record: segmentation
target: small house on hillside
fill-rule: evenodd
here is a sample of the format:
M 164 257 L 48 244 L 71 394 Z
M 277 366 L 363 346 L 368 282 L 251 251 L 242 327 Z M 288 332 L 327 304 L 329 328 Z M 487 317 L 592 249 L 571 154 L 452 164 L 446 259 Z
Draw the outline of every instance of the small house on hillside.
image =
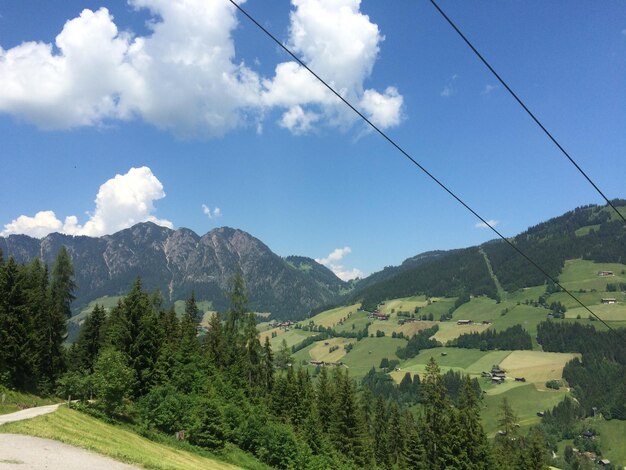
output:
M 610 460 L 606 459 L 602 459 L 597 462 L 602 466 L 606 466 L 610 465 Z
M 612 271 L 599 271 L 598 274 L 598 276 L 603 277 L 610 276 L 614 276 L 614 272 Z
M 515 377 L 515 381 L 518 382 L 526 382 L 526 381 L 525 377 Z
M 468 320 L 462 319 L 457 321 L 457 325 L 470 325 L 472 324 L 472 320 Z
M 504 377 L 496 376 L 492 376 L 491 381 L 492 384 L 500 384 L 504 382 Z
M 617 302 L 618 301 L 614 298 L 602 298 L 601 301 L 602 304 L 616 304 Z

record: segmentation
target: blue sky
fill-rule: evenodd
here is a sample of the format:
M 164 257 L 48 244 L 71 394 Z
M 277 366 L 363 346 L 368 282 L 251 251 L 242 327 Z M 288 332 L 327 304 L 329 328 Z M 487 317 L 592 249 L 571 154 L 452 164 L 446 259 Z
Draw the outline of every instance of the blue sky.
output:
M 50 231 L 95 235 L 112 232 L 142 219 L 203 233 L 222 225 L 245 229 L 280 255 L 298 254 L 322 259 L 344 277 L 370 273 L 424 251 L 469 246 L 495 237 L 486 229 L 477 227 L 473 217 L 309 79 L 269 40 L 224 0 L 38 1 L 0 0 L 0 227 L 3 236 L 18 232 L 41 236 Z M 603 202 L 453 32 L 427 1 L 303 0 L 265 2 L 249 0 L 243 6 L 307 60 L 308 64 L 342 89 L 345 96 L 382 127 L 413 156 L 506 235 L 513 235 L 539 222 L 583 204 Z M 626 197 L 626 5 L 622 2 L 456 1 L 440 1 L 441 6 L 609 197 Z

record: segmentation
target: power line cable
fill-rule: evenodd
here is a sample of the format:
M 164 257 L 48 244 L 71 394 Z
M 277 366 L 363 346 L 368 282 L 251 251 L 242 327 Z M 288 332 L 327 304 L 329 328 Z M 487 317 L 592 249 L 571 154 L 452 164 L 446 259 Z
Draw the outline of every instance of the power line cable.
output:
M 626 224 L 626 219 L 623 214 L 619 211 L 587 174 L 570 155 L 535 115 L 530 110 L 518 96 L 502 78 L 456 25 L 439 6 L 434 0 L 430 0 L 432 4 L 441 15 L 456 32 L 475 54 L 525 111 L 562 153 L 575 167 L 602 197 L 606 202 L 617 214 Z
M 417 167 L 446 192 L 476 217 L 499 237 L 530 263 L 551 281 L 565 292 L 575 301 L 610 330 L 621 336 L 621 334 L 602 319 L 572 293 L 564 287 L 538 264 L 502 234 L 491 224 L 474 210 L 442 182 L 417 161 L 397 143 L 382 130 L 373 123 L 353 105 L 310 68 L 297 56 L 275 36 L 244 9 L 233 0 L 227 0 L 232 4 L 245 16 L 260 29 L 290 56 L 318 80 L 333 94 L 337 97 L 406 158 Z

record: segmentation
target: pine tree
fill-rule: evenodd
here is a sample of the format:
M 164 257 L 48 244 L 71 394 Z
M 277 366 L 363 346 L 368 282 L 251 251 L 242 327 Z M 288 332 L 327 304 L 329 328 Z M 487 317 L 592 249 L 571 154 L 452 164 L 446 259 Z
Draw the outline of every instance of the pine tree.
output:
M 274 379 L 274 361 L 270 341 L 268 336 L 265 336 L 265 342 L 263 347 L 262 360 L 262 384 L 266 392 L 270 392 L 272 388 Z
M 404 429 L 402 425 L 400 413 L 397 405 L 395 402 L 391 402 L 389 406 L 388 415 L 388 423 L 387 440 L 388 446 L 389 462 L 392 466 L 397 465 L 401 462 L 403 450 L 405 446 L 405 438 Z
M 263 386 L 263 370 L 262 361 L 263 351 L 259 339 L 259 333 L 256 326 L 256 318 L 254 313 L 247 313 L 244 318 L 244 326 L 243 331 L 246 356 L 246 364 L 248 382 L 248 386 L 251 390 Z
M 0 281 L 0 380 L 8 385 L 23 389 L 32 384 L 31 378 L 33 367 L 32 358 L 27 351 L 28 341 L 28 326 L 22 278 L 18 265 L 13 258 L 9 258 L 2 272 L 2 277 Z
M 226 362 L 225 339 L 220 313 L 216 312 L 210 318 L 207 332 L 204 341 L 204 348 L 208 361 L 213 364 L 216 368 L 221 369 L 225 367 Z
M 334 389 L 329 379 L 327 370 L 324 366 L 319 374 L 316 386 L 316 406 L 318 413 L 321 427 L 324 434 L 328 434 L 333 412 L 332 408 Z
M 480 470 L 493 468 L 493 463 L 490 446 L 481 424 L 480 411 L 480 404 L 471 380 L 469 376 L 465 376 L 459 400 L 460 404 L 459 414 L 460 434 L 459 444 L 464 454 L 463 462 L 464 468 Z
M 374 454 L 376 461 L 379 466 L 385 467 L 390 463 L 390 458 L 388 444 L 388 421 L 387 412 L 384 400 L 380 394 L 376 400 L 374 412 L 374 421 L 372 438 L 374 445 Z
M 225 428 L 222 411 L 215 399 L 204 399 L 198 402 L 195 413 L 196 421 L 190 430 L 189 439 L 192 444 L 211 449 L 219 449 L 224 447 L 225 435 Z
M 445 469 L 449 464 L 453 464 L 455 459 L 450 448 L 455 436 L 451 435 L 452 409 L 438 366 L 432 357 L 426 367 L 426 373 L 421 389 L 424 406 L 424 426 L 423 441 L 429 468 L 436 469 Z
M 429 470 L 426 461 L 426 452 L 415 421 L 411 412 L 407 410 L 405 413 L 403 422 L 405 437 L 405 443 L 402 455 L 402 467 L 411 470 Z
M 106 319 L 106 313 L 103 307 L 96 305 L 93 310 L 86 318 L 81 328 L 77 339 L 73 346 L 73 352 L 70 354 L 72 370 L 81 370 L 88 374 L 93 373 L 93 367 L 96 359 L 104 343 L 104 327 Z

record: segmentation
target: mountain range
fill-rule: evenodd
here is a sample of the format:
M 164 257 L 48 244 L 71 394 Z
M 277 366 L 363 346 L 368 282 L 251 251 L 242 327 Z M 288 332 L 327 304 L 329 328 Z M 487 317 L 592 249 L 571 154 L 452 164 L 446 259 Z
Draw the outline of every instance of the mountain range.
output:
M 174 230 L 146 222 L 110 235 L 99 237 L 73 236 L 53 233 L 40 240 L 23 235 L 12 235 L 0 239 L 0 250 L 7 256 L 12 256 L 22 264 L 38 257 L 51 267 L 60 246 L 66 246 L 74 264 L 77 289 L 74 309 L 79 310 L 95 299 L 125 293 L 135 278 L 141 277 L 144 288 L 151 291 L 159 288 L 167 303 L 188 298 L 193 291 L 199 300 L 211 300 L 213 309 L 223 310 L 228 307 L 229 282 L 238 270 L 242 273 L 248 290 L 250 309 L 259 312 L 270 312 L 278 318 L 304 318 L 312 309 L 336 302 L 348 284 L 336 277 L 332 271 L 309 258 L 296 256 L 283 258 L 275 254 L 262 242 L 244 231 L 225 227 L 215 229 L 201 236 L 186 228 Z
M 330 306 L 348 302 L 362 301 L 365 308 L 373 308 L 382 300 L 421 294 L 435 296 L 485 295 L 497 299 L 502 292 L 545 283 L 548 275 L 557 279 L 566 259 L 582 258 L 600 262 L 626 262 L 626 231 L 623 223 L 610 207 L 590 205 L 578 208 L 530 228 L 508 240 L 543 267 L 545 274 L 539 271 L 501 239 L 477 246 L 447 251 L 431 251 L 408 258 L 399 266 L 390 266 L 361 280 L 348 283 L 341 280 L 329 269 L 310 258 L 299 256 L 279 257 L 258 239 L 241 230 L 225 227 L 215 229 L 201 236 L 185 228 L 174 230 L 146 222 L 110 235 L 97 238 L 51 234 L 40 240 L 19 234 L 0 239 L 0 251 L 24 263 L 38 257 L 51 266 L 60 247 L 65 244 L 73 260 L 78 288 L 74 308 L 77 312 L 95 298 L 124 294 L 139 275 L 147 290 L 159 289 L 168 303 L 188 298 L 193 290 L 199 300 L 209 300 L 216 311 L 228 308 L 229 281 L 237 271 L 241 272 L 248 287 L 250 310 L 271 313 L 274 318 L 299 320 Z M 613 204 L 626 215 L 626 200 L 614 200 Z

